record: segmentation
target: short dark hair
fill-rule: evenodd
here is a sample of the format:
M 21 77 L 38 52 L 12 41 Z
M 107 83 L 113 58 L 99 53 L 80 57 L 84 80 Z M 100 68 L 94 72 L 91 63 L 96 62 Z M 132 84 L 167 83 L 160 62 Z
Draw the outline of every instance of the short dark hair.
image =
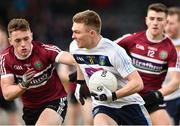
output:
M 28 21 L 24 19 L 14 19 L 10 20 L 10 22 L 8 23 L 8 27 L 7 30 L 8 28 L 8 33 L 9 35 L 14 31 L 20 30 L 25 31 L 30 30 L 30 27 Z
M 180 21 L 180 7 L 171 7 L 169 8 L 168 9 L 168 15 L 171 15 L 169 16 L 173 15 L 177 15 L 178 17 L 178 21 Z
M 81 12 L 80 12 L 74 15 L 72 21 L 73 19 L 73 24 L 74 22 L 77 23 L 83 23 L 88 26 L 93 27 L 96 31 L 96 32 L 100 34 L 101 30 L 101 19 L 100 17 L 95 11 L 91 10 L 86 10 Z
M 148 11 L 151 10 L 158 12 L 165 12 L 163 13 L 167 14 L 167 6 L 161 3 L 152 3 L 154 4 L 150 4 L 148 7 Z

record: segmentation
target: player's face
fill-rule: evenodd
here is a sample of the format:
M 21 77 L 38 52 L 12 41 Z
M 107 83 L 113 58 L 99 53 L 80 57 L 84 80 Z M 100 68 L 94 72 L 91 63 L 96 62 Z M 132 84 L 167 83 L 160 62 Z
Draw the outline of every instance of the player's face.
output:
M 9 40 L 11 45 L 13 45 L 15 52 L 19 57 L 24 58 L 28 56 L 31 50 L 32 46 L 31 47 L 32 41 L 32 32 L 29 30 L 25 31 L 17 30 L 18 31 L 13 31 L 10 36 Z
M 146 24 L 148 28 L 148 29 L 152 36 L 156 37 L 157 36 L 161 36 L 163 34 L 165 26 L 167 21 L 166 18 L 166 14 L 163 12 L 158 12 L 151 10 L 149 10 L 147 14 L 146 20 Z
M 167 24 L 165 28 L 165 32 L 172 38 L 176 38 L 178 35 L 179 33 L 180 35 L 180 22 L 178 20 L 178 15 L 168 15 L 167 18 Z
M 72 35 L 72 39 L 73 39 L 77 41 L 77 44 L 79 48 L 87 48 L 91 47 L 92 43 L 92 37 L 90 31 L 91 30 L 88 30 L 87 26 L 86 26 L 82 23 L 73 23 L 72 30 L 73 34 Z

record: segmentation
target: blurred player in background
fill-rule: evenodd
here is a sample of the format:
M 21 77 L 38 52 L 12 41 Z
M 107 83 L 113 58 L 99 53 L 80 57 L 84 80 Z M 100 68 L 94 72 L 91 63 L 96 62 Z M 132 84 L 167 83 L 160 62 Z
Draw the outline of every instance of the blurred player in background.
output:
M 87 93 L 87 97 L 83 106 L 79 104 L 74 95 L 75 90 L 76 86 L 77 74 L 75 73 L 78 73 L 73 71 L 75 71 L 75 67 L 62 64 L 61 64 L 58 69 L 58 73 L 60 77 L 62 82 L 64 85 L 66 89 L 66 92 L 68 92 L 68 104 L 67 115 L 65 120 L 65 124 L 68 125 L 92 125 L 93 121 L 91 113 L 92 109 L 91 103 L 92 105 L 92 103 L 90 95 L 87 90 L 89 89 L 84 90 L 85 93 Z
M 165 28 L 165 33 L 166 31 L 167 36 L 171 38 L 174 44 L 175 45 L 178 52 L 178 57 L 179 57 L 178 61 L 177 61 L 180 66 L 180 7 L 172 7 L 168 9 L 167 22 L 167 24 Z M 180 117 L 180 89 L 178 89 L 178 90 L 171 94 L 166 96 L 165 99 L 167 107 L 166 107 L 169 114 L 173 119 L 173 121 L 175 125 L 179 125 Z M 169 74 L 168 74 L 164 83 L 167 85 L 170 79 L 170 78 Z
M 93 117 L 94 125 L 149 125 L 150 123 L 148 114 L 146 110 L 143 105 L 144 103 L 143 99 L 136 92 L 140 91 L 143 87 L 142 79 L 140 77 L 138 73 L 131 63 L 131 60 L 126 53 L 125 50 L 118 46 L 110 40 L 102 37 L 101 34 L 101 20 L 98 14 L 94 11 L 90 10 L 86 10 L 78 13 L 73 16 L 72 37 L 74 40 L 70 46 L 70 51 L 74 56 L 76 60 L 80 67 L 77 68 L 77 84 L 75 92 L 76 99 L 83 105 L 85 101 L 84 100 L 84 92 L 82 92 L 85 85 L 83 79 L 85 79 L 87 86 L 89 81 L 90 76 L 95 72 L 99 70 L 103 70 L 104 69 L 112 72 L 118 79 L 118 91 L 112 92 L 104 86 L 103 87 L 101 92 L 90 91 L 93 96 Z
M 6 112 L 7 116 L 8 125 L 14 125 L 21 124 L 18 122 L 17 107 L 15 100 L 11 101 L 6 101 L 4 98 L 0 87 L 0 108 L 1 108 Z M 8 37 L 5 30 L 3 26 L 0 25 L 0 53 L 4 50 L 9 46 Z M 1 114 L 1 120 L 2 122 L 3 117 Z M 0 124 L 4 124 L 1 122 L 0 122 Z
M 133 65 L 137 68 L 139 73 L 143 80 L 144 84 L 144 89 L 138 93 L 143 97 L 145 102 L 145 106 L 150 114 L 153 124 L 156 125 L 160 124 L 163 125 L 168 125 L 172 123 L 169 116 L 165 109 L 165 105 L 163 99 L 163 97 L 170 94 L 178 89 L 180 80 L 179 77 L 178 67 L 176 63 L 177 59 L 177 53 L 175 48 L 171 40 L 164 35 L 164 29 L 167 22 L 166 18 L 167 16 L 167 8 L 164 4 L 158 3 L 154 3 L 148 6 L 146 21 L 147 31 L 140 32 L 121 38 L 116 41 L 119 45 L 125 49 L 132 59 Z M 167 69 L 171 79 L 167 85 L 163 87 L 161 87 L 166 75 Z
M 67 52 L 61 50 L 57 47 L 53 45 L 49 45 L 38 42 L 33 40 L 33 36 L 28 22 L 24 19 L 13 19 L 9 22 L 8 27 L 9 41 L 12 46 L 6 49 L 1 55 L 0 59 L 1 84 L 2 92 L 6 100 L 12 100 L 20 96 L 22 100 L 23 104 L 23 119 L 26 125 L 58 125 L 62 124 L 66 114 L 67 108 L 67 95 L 55 69 L 55 63 L 61 63 L 69 65 L 74 65 L 75 61 L 71 54 Z

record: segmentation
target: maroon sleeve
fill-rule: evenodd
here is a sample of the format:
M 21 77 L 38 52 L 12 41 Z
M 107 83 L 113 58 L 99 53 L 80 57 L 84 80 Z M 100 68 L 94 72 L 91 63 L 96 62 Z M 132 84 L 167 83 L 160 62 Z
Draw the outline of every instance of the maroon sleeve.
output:
M 127 52 L 131 46 L 133 43 L 132 44 L 133 39 L 133 35 L 129 34 L 128 34 L 126 35 L 125 35 L 122 37 L 116 40 L 116 42 L 119 46 L 123 47 Z
M 1 54 L 0 57 L 0 75 L 3 76 L 1 75 L 12 74 L 13 73 L 12 69 L 9 65 L 10 63 L 8 62 L 12 60 L 8 60 L 8 54 Z
M 171 53 L 170 53 L 167 63 L 168 61 L 168 67 L 177 67 L 176 63 L 177 65 L 177 52 L 174 46 L 173 47 L 171 50 Z
M 52 45 L 43 44 L 42 46 L 43 46 L 46 52 L 46 54 L 51 61 L 51 62 L 55 62 L 56 57 L 62 50 L 57 47 L 58 46 Z

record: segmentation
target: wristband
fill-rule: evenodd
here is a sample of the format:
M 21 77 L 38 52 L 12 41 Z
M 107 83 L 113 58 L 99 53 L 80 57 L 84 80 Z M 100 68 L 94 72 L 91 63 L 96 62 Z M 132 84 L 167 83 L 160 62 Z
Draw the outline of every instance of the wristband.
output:
M 117 96 L 115 92 L 112 92 L 112 99 L 113 101 L 117 100 Z
M 81 85 L 85 84 L 85 80 L 78 80 L 75 82 Z
M 20 83 L 18 84 L 21 89 L 25 89 L 26 91 L 27 87 L 25 87 L 21 84 L 23 83 Z

